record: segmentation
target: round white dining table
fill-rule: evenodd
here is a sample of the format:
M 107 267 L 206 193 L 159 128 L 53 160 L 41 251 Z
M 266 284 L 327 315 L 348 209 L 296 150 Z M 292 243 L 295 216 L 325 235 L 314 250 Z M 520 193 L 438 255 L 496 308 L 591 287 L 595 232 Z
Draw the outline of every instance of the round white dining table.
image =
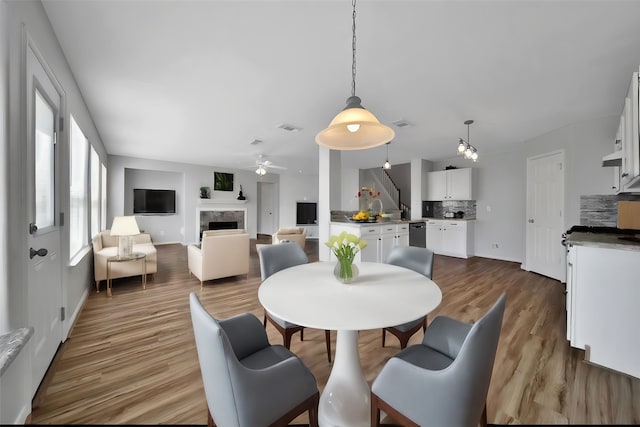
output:
M 359 275 L 351 284 L 344 284 L 333 276 L 334 262 L 314 262 L 284 269 L 268 277 L 259 287 L 258 296 L 261 303 L 269 312 L 289 322 L 314 329 L 337 330 L 337 337 L 334 362 L 329 378 L 321 394 L 318 414 L 320 427 L 343 426 L 353 427 L 370 425 L 370 390 L 361 368 L 358 347 L 358 331 L 388 327 L 412 321 L 431 312 L 440 304 L 442 297 L 439 287 L 430 279 L 412 270 L 384 263 L 363 262 L 358 264 Z

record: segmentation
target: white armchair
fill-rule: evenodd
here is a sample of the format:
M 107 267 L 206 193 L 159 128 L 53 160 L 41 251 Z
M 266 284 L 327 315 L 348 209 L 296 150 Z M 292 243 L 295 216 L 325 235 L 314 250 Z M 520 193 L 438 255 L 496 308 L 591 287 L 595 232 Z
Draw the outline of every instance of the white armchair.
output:
M 207 230 L 203 232 L 201 245 L 188 245 L 188 265 L 189 273 L 195 275 L 200 281 L 202 286 L 204 281 L 238 275 L 248 275 L 249 269 L 249 245 L 250 239 L 248 233 L 241 229 L 235 230 Z
M 281 228 L 276 231 L 276 233 L 272 234 L 272 244 L 276 244 L 286 240 L 298 243 L 304 250 L 306 241 L 307 233 L 307 229 L 303 227 L 295 227 L 293 228 Z
M 96 285 L 96 289 L 99 293 L 100 281 L 107 279 L 107 258 L 118 255 L 118 238 L 110 235 L 110 230 L 106 230 L 97 234 L 92 240 L 94 260 L 94 276 Z M 157 272 L 157 251 L 152 242 L 150 235 L 146 233 L 133 236 L 133 252 L 145 252 L 146 274 L 153 274 Z M 128 261 L 112 264 L 110 270 L 110 279 L 141 275 L 140 264 L 136 261 Z

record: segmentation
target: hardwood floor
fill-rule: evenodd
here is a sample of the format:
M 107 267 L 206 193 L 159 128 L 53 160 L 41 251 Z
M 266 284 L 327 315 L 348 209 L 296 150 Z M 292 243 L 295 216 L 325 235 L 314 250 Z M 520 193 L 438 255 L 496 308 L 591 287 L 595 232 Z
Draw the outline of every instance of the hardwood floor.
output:
M 247 311 L 262 318 L 263 310 L 257 298 L 261 274 L 253 240 L 251 250 L 251 269 L 248 276 L 206 282 L 203 291 L 196 277 L 189 278 L 186 266 L 186 247 L 178 244 L 158 246 L 158 271 L 143 291 L 139 277 L 115 280 L 111 299 L 103 292 L 91 292 L 68 339 L 61 347 L 34 401 L 30 422 L 36 424 L 206 424 L 206 406 L 189 313 L 188 294 L 196 291 L 206 308 L 219 319 Z M 563 285 L 551 279 L 521 270 L 520 264 L 476 257 L 466 260 L 436 255 L 433 276 L 443 292 L 442 305 L 428 317 L 444 314 L 466 321 L 476 320 L 493 304 L 502 291 L 507 292 L 507 305 L 487 403 L 489 424 L 640 424 L 640 380 L 585 363 L 582 351 L 571 348 L 566 339 Z M 295 335 L 291 347 L 312 370 L 322 391 L 332 366 L 327 362 L 323 331 L 306 329 L 304 343 Z M 381 348 L 381 330 L 360 332 L 359 345 L 363 369 L 370 384 L 386 361 L 400 349 L 397 340 L 389 335 L 386 348 Z M 308 240 L 306 250 L 312 262 L 318 259 L 318 241 Z M 267 329 L 271 343 L 281 344 L 283 338 L 268 324 Z M 412 336 L 409 344 L 421 342 L 422 333 Z M 302 415 L 296 422 L 306 423 Z M 332 345 L 335 350 L 335 332 Z

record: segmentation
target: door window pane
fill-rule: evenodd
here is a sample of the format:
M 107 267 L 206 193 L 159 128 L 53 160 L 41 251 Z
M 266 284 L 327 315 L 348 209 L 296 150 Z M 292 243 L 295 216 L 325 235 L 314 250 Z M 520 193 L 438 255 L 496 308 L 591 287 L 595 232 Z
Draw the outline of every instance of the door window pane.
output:
M 55 144 L 55 112 L 42 96 L 38 90 L 36 90 L 35 97 L 35 224 L 40 229 L 54 225 L 54 189 L 55 184 L 54 180 Z

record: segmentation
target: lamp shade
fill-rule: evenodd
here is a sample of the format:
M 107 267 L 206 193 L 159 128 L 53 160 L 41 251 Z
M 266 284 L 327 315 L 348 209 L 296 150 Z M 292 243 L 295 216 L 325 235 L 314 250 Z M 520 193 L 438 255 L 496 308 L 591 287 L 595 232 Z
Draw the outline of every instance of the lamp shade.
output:
M 134 216 L 116 216 L 114 218 L 110 232 L 112 236 L 129 236 L 141 234 Z
M 376 117 L 360 105 L 361 99 L 356 96 L 351 96 L 347 101 L 347 106 L 339 113 L 335 117 L 330 123 L 328 127 L 317 134 L 315 140 L 318 144 L 327 148 L 337 150 L 358 150 L 376 147 L 384 144 L 392 140 L 396 134 L 391 128 L 380 123 Z

